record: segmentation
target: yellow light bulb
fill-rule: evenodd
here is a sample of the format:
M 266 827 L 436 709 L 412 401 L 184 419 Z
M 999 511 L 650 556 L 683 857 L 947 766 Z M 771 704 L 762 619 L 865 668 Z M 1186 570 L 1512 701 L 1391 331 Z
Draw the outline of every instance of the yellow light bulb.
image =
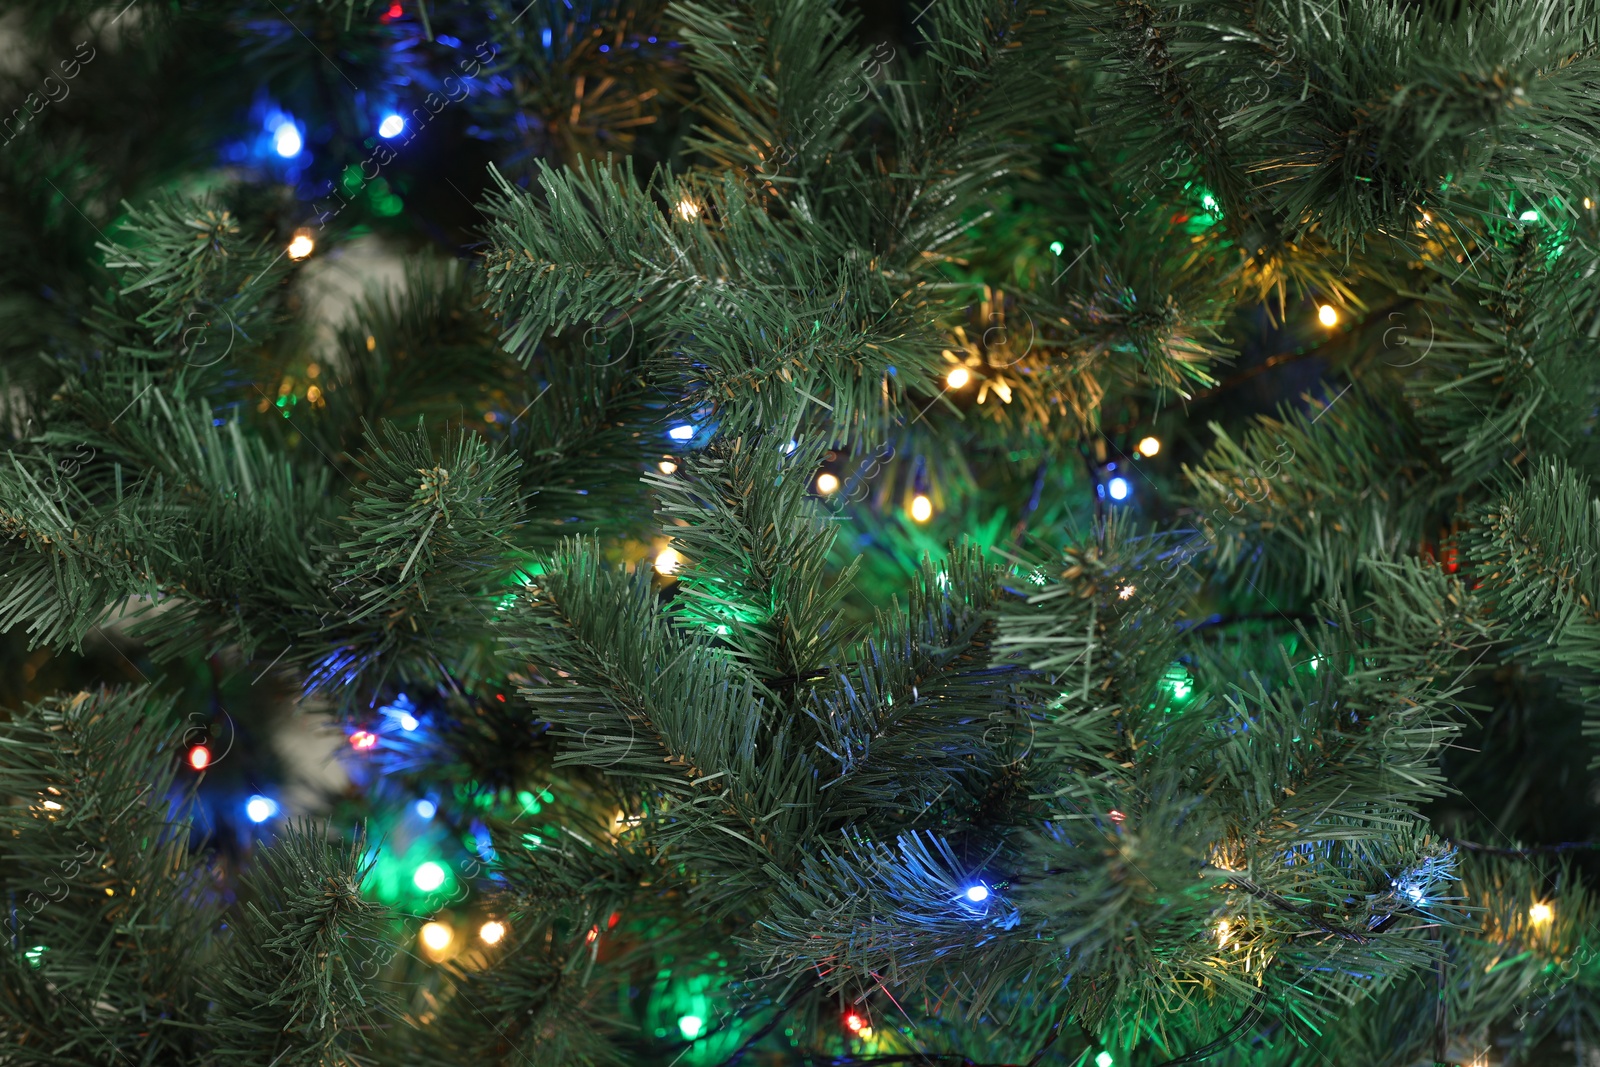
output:
M 1548 904 L 1541 902 L 1533 905 L 1529 910 L 1529 918 L 1533 923 L 1541 925 L 1550 922 L 1553 918 L 1553 910 Z
M 1161 448 L 1161 442 L 1155 436 L 1146 436 L 1138 442 L 1137 449 L 1140 454 L 1146 457 L 1152 457 L 1158 454 Z
M 958 366 L 949 372 L 946 379 L 948 387 L 952 389 L 961 389 L 971 381 L 971 373 L 966 367 Z
M 664 459 L 658 463 L 658 469 L 664 474 L 669 475 L 675 473 L 678 468 L 676 462 L 668 459 Z
M 287 248 L 287 254 L 291 260 L 302 260 L 310 256 L 314 250 L 315 243 L 309 231 L 302 229 L 295 233 Z
M 838 490 L 840 486 L 840 482 L 836 475 L 829 472 L 823 472 L 816 478 L 816 487 L 818 492 L 824 495 L 830 495 Z
M 929 521 L 932 514 L 932 503 L 926 495 L 919 494 L 914 497 L 910 511 L 911 517 L 918 523 Z
M 486 943 L 491 945 L 499 943 L 505 935 L 506 927 L 498 921 L 490 921 L 485 923 L 480 927 L 479 936 Z
M 1319 307 L 1318 312 L 1318 318 L 1321 324 L 1326 327 L 1331 327 L 1337 324 L 1338 320 L 1338 314 L 1336 309 L 1330 305 L 1324 304 Z
M 1230 925 L 1227 920 L 1222 920 L 1218 924 L 1219 947 L 1224 947 L 1229 939 L 1230 933 Z
M 661 575 L 671 575 L 679 569 L 681 559 L 677 551 L 669 547 L 661 551 L 655 559 L 654 564 L 655 570 Z
M 1593 207 L 1593 202 L 1591 198 L 1586 197 L 1583 201 L 1583 205 L 1586 210 L 1591 210 Z
M 677 210 L 681 217 L 686 221 L 694 219 L 699 214 L 699 208 L 692 200 L 684 199 L 678 203 Z
M 426 924 L 421 928 L 420 937 L 425 947 L 434 952 L 440 952 L 447 949 L 453 939 L 453 933 L 449 926 L 443 923 L 435 921 Z

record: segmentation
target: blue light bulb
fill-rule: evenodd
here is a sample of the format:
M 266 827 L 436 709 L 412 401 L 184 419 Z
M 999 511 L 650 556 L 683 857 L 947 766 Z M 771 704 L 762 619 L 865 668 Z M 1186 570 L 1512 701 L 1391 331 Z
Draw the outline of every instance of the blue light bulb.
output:
M 990 894 L 989 889 L 984 885 L 980 883 L 972 886 L 966 889 L 965 894 L 968 901 L 975 903 L 980 903 L 986 900 Z
M 279 810 L 279 805 L 270 798 L 259 794 L 250 796 L 246 804 L 246 815 L 254 823 L 262 823 L 276 815 Z
M 414 809 L 417 815 L 425 820 L 431 820 L 436 813 L 437 809 L 435 803 L 427 799 L 422 799 L 415 802 Z
M 303 147 L 303 139 L 297 127 L 291 122 L 285 122 L 277 127 L 273 136 L 274 149 L 281 158 L 292 158 L 300 154 Z
M 1122 500 L 1128 497 L 1130 490 L 1128 482 L 1123 477 L 1115 477 L 1110 480 L 1107 487 L 1110 496 L 1115 500 Z
M 681 442 L 690 440 L 694 435 L 695 429 L 692 425 L 686 424 L 682 424 L 671 428 L 668 432 L 668 436 L 672 439 Z
M 378 131 L 379 135 L 387 139 L 395 137 L 405 130 L 405 120 L 397 114 L 391 112 L 385 115 L 381 121 Z

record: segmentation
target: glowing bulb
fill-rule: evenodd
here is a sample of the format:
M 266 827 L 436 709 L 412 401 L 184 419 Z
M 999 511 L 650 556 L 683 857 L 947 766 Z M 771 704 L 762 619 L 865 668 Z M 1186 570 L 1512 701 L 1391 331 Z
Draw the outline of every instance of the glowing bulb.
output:
M 1129 494 L 1130 488 L 1128 483 L 1124 478 L 1118 477 L 1114 477 L 1109 481 L 1107 488 L 1110 496 L 1115 500 L 1121 500 L 1126 499 Z
M 480 928 L 479 935 L 482 941 L 491 945 L 499 943 L 505 935 L 506 927 L 498 921 L 490 921 L 483 924 Z
M 677 206 L 677 210 L 681 217 L 687 221 L 695 218 L 699 212 L 698 206 L 690 200 L 686 199 L 679 202 Z
M 287 122 L 279 125 L 274 134 L 274 149 L 281 158 L 293 158 L 301 152 L 303 145 L 303 139 L 296 126 L 292 123 Z
M 287 248 L 287 254 L 291 260 L 299 261 L 309 257 L 315 249 L 315 242 L 308 231 L 300 230 L 294 234 Z
M 430 892 L 439 888 L 445 882 L 445 872 L 442 866 L 436 862 L 428 861 L 417 867 L 413 875 L 413 882 L 416 888 L 424 892 Z
M 1130 584 L 1119 589 L 1119 599 L 1126 600 L 1133 596 L 1136 591 L 1136 587 Z
M 663 474 L 670 475 L 676 472 L 678 465 L 673 461 L 669 459 L 664 459 L 658 463 L 658 468 Z
M 670 428 L 667 435 L 672 439 L 680 442 L 689 440 L 694 436 L 695 428 L 687 423 Z
M 689 1014 L 680 1017 L 678 1021 L 679 1030 L 685 1040 L 694 1040 L 704 1031 L 704 1020 L 700 1016 Z
M 946 379 L 948 387 L 952 389 L 960 389 L 966 386 L 971 380 L 971 373 L 966 367 L 958 366 L 949 372 Z
M 382 120 L 379 127 L 379 135 L 385 138 L 392 138 L 399 135 L 405 129 L 405 120 L 397 114 L 389 113 Z
M 837 491 L 840 486 L 840 481 L 833 473 L 823 472 L 817 477 L 816 484 L 817 491 L 824 495 L 829 495 Z
M 1226 919 L 1218 922 L 1219 947 L 1225 947 L 1230 935 L 1230 925 Z
M 1591 198 L 1586 197 L 1583 201 L 1583 207 L 1587 210 L 1591 210 L 1593 207 L 1593 202 Z
M 869 1026 L 865 1026 L 858 1031 L 858 1036 L 865 1040 L 870 1040 L 873 1036 L 874 1030 Z
M 188 754 L 188 761 L 191 767 L 197 771 L 205 769 L 211 763 L 211 754 L 209 748 L 203 745 L 196 745 L 191 748 Z
M 425 947 L 434 952 L 441 952 L 449 946 L 453 939 L 453 934 L 449 926 L 443 923 L 435 921 L 426 924 L 422 927 L 420 933 L 421 939 Z
M 1519 221 L 1528 222 L 1538 221 L 1538 212 L 1530 209 L 1523 212 L 1519 215 Z
M 910 513 L 913 520 L 920 523 L 928 521 L 932 514 L 932 503 L 925 494 L 917 494 L 914 498 L 911 506 Z
M 1326 327 L 1332 327 L 1336 325 L 1338 321 L 1338 314 L 1336 309 L 1332 305 L 1324 304 L 1318 308 L 1318 318 L 1320 323 Z
M 358 730 L 351 735 L 349 740 L 352 747 L 362 751 L 369 750 L 377 744 L 377 736 L 368 730 Z
M 1548 904 L 1540 902 L 1533 905 L 1529 910 L 1529 920 L 1536 924 L 1543 924 L 1551 921 L 1553 917 L 1553 910 Z
M 984 901 L 989 897 L 990 893 L 989 889 L 984 885 L 980 883 L 972 886 L 966 889 L 965 894 L 968 901 L 975 903 L 980 903 Z
M 857 1014 L 851 1013 L 846 1017 L 845 1022 L 846 1027 L 854 1032 L 859 1032 L 865 1024 L 863 1019 Z
M 681 559 L 677 551 L 669 547 L 661 551 L 654 560 L 654 568 L 660 574 L 666 576 L 675 573 L 680 567 Z
M 1406 892 L 1409 898 L 1415 903 L 1421 903 L 1424 896 L 1422 889 L 1416 886 L 1407 887 Z
M 412 732 L 418 729 L 420 723 L 412 714 L 403 711 L 398 717 L 398 722 L 402 730 L 408 732 Z
M 1147 436 L 1139 441 L 1137 445 L 1137 451 L 1142 455 L 1146 457 L 1152 457 L 1158 454 L 1161 448 L 1161 442 L 1155 436 Z
M 1095 1060 L 1096 1067 L 1112 1067 L 1114 1060 L 1112 1054 L 1107 1051 L 1101 1051 L 1096 1055 Z
M 415 802 L 414 809 L 418 816 L 425 820 L 431 820 L 436 813 L 437 807 L 435 803 L 427 799 L 422 799 Z
M 251 822 L 259 824 L 275 816 L 279 810 L 279 805 L 270 798 L 262 795 L 253 795 L 248 800 L 246 806 L 246 813 Z
M 62 810 L 62 805 L 54 801 L 46 800 L 42 802 L 42 806 L 47 810 L 57 811 L 58 810 Z

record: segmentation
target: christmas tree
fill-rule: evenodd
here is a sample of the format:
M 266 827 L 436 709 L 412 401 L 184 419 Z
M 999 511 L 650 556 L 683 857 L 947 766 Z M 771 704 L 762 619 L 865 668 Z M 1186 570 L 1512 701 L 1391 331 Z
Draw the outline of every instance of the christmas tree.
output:
M 1 274 L 0 883 L 0 1064 L 1026 1066 L 1589 1063 L 1600 1040 L 1594 738 L 1600 731 L 1600 288 L 1600 4 L 1438 0 L 1131 2 L 648 0 L 33 1 L 7 5 L 0 205 L 11 247 Z

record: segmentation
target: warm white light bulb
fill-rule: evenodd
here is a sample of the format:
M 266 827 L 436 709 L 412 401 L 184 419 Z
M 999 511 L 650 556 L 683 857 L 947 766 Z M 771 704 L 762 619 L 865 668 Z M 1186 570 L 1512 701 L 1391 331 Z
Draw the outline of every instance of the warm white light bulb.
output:
M 960 389 L 966 386 L 971 380 L 971 373 L 965 366 L 957 366 L 948 373 L 946 381 L 949 388 L 954 389 Z
M 1550 922 L 1553 917 L 1553 910 L 1548 904 L 1541 902 L 1533 905 L 1529 910 L 1529 919 L 1536 924 L 1542 924 Z
M 1318 318 L 1321 324 L 1326 327 L 1332 327 L 1336 325 L 1338 321 L 1338 314 L 1336 309 L 1332 305 L 1324 304 L 1318 308 Z
M 426 924 L 422 927 L 420 933 L 421 939 L 425 947 L 434 952 L 440 952 L 449 947 L 453 939 L 453 933 L 448 925 L 435 921 Z
M 816 487 L 818 492 L 824 495 L 829 495 L 837 491 L 840 486 L 840 482 L 836 475 L 829 472 L 823 472 L 816 478 Z
M 928 521 L 932 514 L 932 503 L 926 495 L 919 494 L 914 497 L 911 507 L 910 513 L 913 520 L 920 523 Z
M 1137 449 L 1140 454 L 1146 457 L 1152 457 L 1158 454 L 1161 448 L 1161 442 L 1155 436 L 1146 436 L 1138 442 Z
M 502 940 L 506 932 L 506 927 L 498 921 L 490 921 L 484 923 L 480 928 L 479 935 L 482 941 L 491 945 L 496 944 Z
M 661 551 L 655 559 L 654 564 L 655 570 L 662 575 L 671 575 L 679 569 L 681 559 L 677 551 L 669 547 Z
M 658 468 L 663 474 L 670 475 L 676 472 L 678 468 L 677 463 L 669 459 L 664 459 L 658 463 Z
M 677 206 L 677 211 L 684 220 L 692 220 L 699 214 L 699 207 L 691 200 L 686 199 L 679 202 Z
M 315 248 L 315 243 L 309 232 L 302 230 L 295 233 L 287 248 L 287 254 L 291 260 L 302 260 L 310 256 Z

